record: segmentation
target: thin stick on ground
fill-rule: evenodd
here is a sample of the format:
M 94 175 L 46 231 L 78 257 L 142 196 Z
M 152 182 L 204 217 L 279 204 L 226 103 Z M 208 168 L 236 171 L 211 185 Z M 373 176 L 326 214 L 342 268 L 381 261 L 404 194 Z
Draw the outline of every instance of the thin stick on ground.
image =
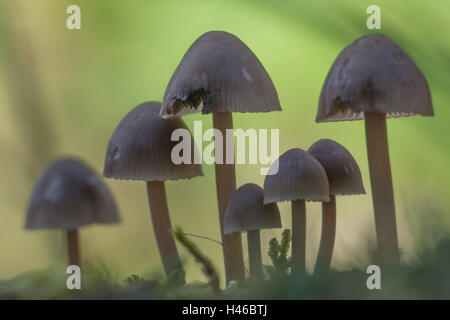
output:
M 186 237 L 181 228 L 175 228 L 174 233 L 175 237 L 194 257 L 196 261 L 203 265 L 203 271 L 209 279 L 209 282 L 214 292 L 218 294 L 220 293 L 219 281 L 219 277 L 217 273 L 215 268 L 212 263 L 198 248 L 193 242 Z

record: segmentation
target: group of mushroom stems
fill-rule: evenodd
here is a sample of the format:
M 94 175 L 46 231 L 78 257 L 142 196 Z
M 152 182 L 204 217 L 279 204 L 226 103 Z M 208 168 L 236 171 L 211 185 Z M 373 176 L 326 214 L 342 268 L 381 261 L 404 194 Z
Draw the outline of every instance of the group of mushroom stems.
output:
M 106 153 L 103 176 L 115 179 L 144 181 L 146 185 L 154 234 L 166 275 L 183 268 L 172 231 L 165 186 L 166 181 L 192 178 L 203 175 L 201 165 L 193 162 L 174 164 L 171 158 L 171 151 L 177 143 L 170 138 L 175 129 L 187 129 L 180 117 L 191 112 L 213 113 L 213 127 L 226 137 L 225 130 L 233 128 L 232 112 L 265 112 L 281 110 L 276 90 L 268 74 L 256 56 L 242 41 L 230 33 L 214 31 L 203 35 L 192 44 L 175 71 L 165 92 L 163 102 L 146 102 L 132 109 L 119 124 L 110 139 Z M 260 230 L 282 227 L 277 202 L 292 201 L 292 248 L 291 271 L 293 275 L 305 275 L 306 227 L 306 201 L 322 201 L 322 233 L 314 273 L 323 273 L 329 271 L 336 235 L 336 196 L 365 194 L 360 170 L 354 158 L 343 146 L 332 140 L 324 139 L 316 142 L 306 151 L 296 148 L 288 150 L 274 162 L 265 179 L 263 188 L 251 183 L 245 184 L 236 190 L 235 164 L 224 163 L 219 156 L 229 159 L 235 156 L 216 152 L 215 173 L 226 282 L 245 278 L 241 232 L 247 232 L 250 275 L 257 279 L 263 279 L 263 269 Z M 399 263 L 399 253 L 392 180 L 389 159 L 386 118 L 416 114 L 434 115 L 427 80 L 406 53 L 388 37 L 378 34 L 361 37 L 343 50 L 328 73 L 320 97 L 316 122 L 365 119 L 368 156 L 380 263 L 395 265 Z M 118 223 L 119 215 L 113 197 L 100 178 L 80 160 L 70 158 L 57 160 L 49 166 L 36 184 L 30 200 L 25 227 L 29 229 L 63 229 L 67 234 L 69 264 L 81 265 L 78 230 L 82 226 L 93 223 Z M 189 136 L 190 142 L 197 153 L 193 139 Z
M 224 221 L 225 234 L 246 231 L 247 235 L 250 272 L 255 278 L 263 279 L 263 267 L 261 254 L 260 231 L 264 229 L 281 228 L 281 222 L 279 210 L 276 203 L 283 201 L 291 201 L 292 207 L 292 245 L 291 274 L 299 276 L 305 274 L 306 234 L 306 208 L 305 201 L 322 201 L 322 230 L 320 244 L 314 272 L 318 274 L 328 271 L 331 261 L 334 246 L 336 229 L 336 207 L 335 196 L 361 194 L 365 193 L 359 168 L 355 160 L 347 150 L 335 141 L 324 139 L 313 144 L 308 151 L 296 148 L 288 150 L 271 167 L 264 183 L 264 189 L 254 184 L 245 184 L 234 192 L 229 202 Z

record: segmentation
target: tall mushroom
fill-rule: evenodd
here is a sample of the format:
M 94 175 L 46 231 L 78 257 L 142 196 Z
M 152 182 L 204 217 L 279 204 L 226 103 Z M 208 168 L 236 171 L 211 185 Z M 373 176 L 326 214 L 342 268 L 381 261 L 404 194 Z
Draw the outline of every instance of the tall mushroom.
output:
M 328 139 L 323 139 L 314 143 L 308 150 L 311 155 L 320 162 L 327 174 L 329 185 L 330 201 L 322 203 L 322 229 L 319 250 L 314 271 L 314 273 L 322 273 L 328 270 L 331 262 L 335 239 L 336 227 L 336 195 L 352 195 L 365 194 L 365 190 L 363 184 L 360 170 L 357 163 L 350 153 L 343 146 L 336 142 Z
M 178 142 L 171 140 L 172 133 L 177 129 L 184 129 L 188 133 L 186 126 L 181 119 L 163 119 L 159 117 L 160 102 L 147 102 L 139 105 L 129 112 L 118 125 L 110 139 L 106 154 L 103 175 L 108 178 L 145 181 L 153 226 L 156 239 L 165 272 L 167 276 L 172 272 L 182 267 L 171 228 L 171 223 L 168 208 L 165 189 L 165 181 L 172 180 L 187 179 L 202 175 L 201 165 L 190 163 L 175 164 L 171 158 L 172 150 Z M 196 152 L 193 140 L 189 133 L 189 143 L 193 151 Z
M 213 128 L 220 130 L 226 142 L 226 131 L 233 128 L 232 119 L 232 112 L 265 112 L 281 110 L 277 94 L 271 79 L 258 59 L 248 47 L 239 39 L 235 36 L 226 32 L 212 31 L 202 35 L 191 45 L 172 76 L 165 92 L 161 108 L 161 117 L 181 116 L 186 113 L 200 111 L 204 114 L 213 113 Z M 227 284 L 231 280 L 243 279 L 244 275 L 241 238 L 239 234 L 223 235 L 223 220 L 228 201 L 236 188 L 234 158 L 234 148 L 228 148 L 222 153 L 216 152 L 216 180 L 221 234 L 224 247 L 223 251 Z M 232 145 L 233 141 L 229 141 L 224 145 Z M 215 139 L 217 149 L 221 147 Z M 233 163 L 228 163 L 227 159 L 233 159 Z M 223 154 L 223 159 L 219 158 L 219 154 Z
M 375 34 L 362 37 L 345 48 L 336 59 L 327 76 L 322 89 L 316 121 L 320 122 L 331 121 L 358 120 L 365 119 L 367 145 L 375 219 L 378 248 L 380 256 L 382 262 L 398 264 L 399 260 L 399 252 L 394 200 L 388 146 L 386 123 L 386 118 L 418 115 L 429 116 L 434 115 L 429 87 L 424 76 L 406 52 L 390 39 L 382 34 Z
M 112 224 L 121 221 L 112 195 L 106 186 L 94 171 L 79 160 L 72 158 L 61 158 L 51 163 L 38 180 L 32 192 L 27 211 L 25 229 L 34 230 L 41 229 L 64 230 L 67 236 L 68 258 L 68 264 L 81 266 L 78 228 L 95 223 Z
M 278 207 L 276 203 L 271 203 L 264 205 L 264 197 L 262 188 L 255 184 L 247 183 L 236 190 L 233 194 L 228 204 L 224 219 L 224 234 L 239 233 L 243 231 L 247 232 L 248 251 L 250 270 L 250 276 L 255 279 L 259 280 L 263 280 L 263 269 L 261 253 L 260 234 L 260 230 L 275 228 L 281 228 L 281 221 Z
M 264 204 L 285 201 L 292 201 L 292 274 L 296 274 L 300 275 L 305 273 L 306 230 L 306 214 L 305 201 L 317 201 L 326 202 L 330 200 L 329 195 L 329 188 L 327 176 L 325 170 L 317 160 L 308 153 L 303 150 L 295 148 L 289 150 L 279 157 L 272 165 L 265 179 L 264 186 Z

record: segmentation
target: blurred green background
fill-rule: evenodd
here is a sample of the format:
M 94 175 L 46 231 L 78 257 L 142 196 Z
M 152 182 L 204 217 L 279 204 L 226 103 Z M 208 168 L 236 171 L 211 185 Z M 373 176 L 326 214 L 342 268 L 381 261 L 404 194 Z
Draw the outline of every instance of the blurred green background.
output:
M 445 209 L 450 203 L 449 139 L 450 93 L 450 1 L 376 1 L 216 0 L 164 1 L 0 0 L 0 279 L 65 262 L 63 235 L 58 232 L 31 232 L 22 230 L 29 195 L 36 179 L 52 158 L 63 155 L 77 155 L 101 173 L 108 140 L 117 124 L 130 109 L 144 101 L 161 100 L 168 81 L 189 45 L 203 33 L 212 30 L 223 30 L 235 34 L 251 48 L 265 66 L 277 89 L 283 111 L 264 114 L 234 114 L 234 128 L 280 128 L 280 154 L 292 147 L 308 148 L 317 139 L 331 138 L 346 146 L 360 164 L 366 189 L 370 191 L 363 121 L 315 124 L 315 116 L 321 87 L 328 71 L 339 52 L 356 38 L 372 32 L 366 28 L 366 9 L 371 3 L 381 6 L 382 31 L 407 51 L 428 79 L 436 114 L 434 118 L 414 117 L 388 120 L 389 137 L 401 248 L 406 262 L 415 262 L 418 238 L 432 242 L 442 232 L 446 232 L 449 224 Z M 121 210 L 122 224 L 114 226 L 95 225 L 82 230 L 82 255 L 85 261 L 109 266 L 118 282 L 133 273 L 146 277 L 163 274 L 150 221 L 144 183 L 107 180 Z M 173 226 L 181 226 L 185 232 L 220 239 L 213 166 L 204 165 L 205 176 L 188 181 L 166 183 Z M 365 267 L 365 248 L 376 239 L 370 192 L 365 196 L 339 198 L 336 249 L 332 264 L 336 268 Z M 320 235 L 320 204 L 308 204 L 307 264 L 309 269 L 314 265 Z M 262 185 L 264 177 L 259 174 L 260 165 L 237 165 L 237 185 L 252 182 Z M 222 247 L 207 240 L 193 239 L 204 252 L 210 256 L 223 275 Z M 68 30 L 66 9 L 71 3 L 81 6 L 82 30 Z M 185 261 L 188 281 L 203 279 L 198 267 L 185 251 L 180 250 Z M 194 120 L 202 119 L 204 129 L 212 126 L 211 116 L 193 114 L 183 118 L 191 129 Z M 290 205 L 283 202 L 280 206 L 284 227 L 290 228 Z M 262 232 L 264 253 L 270 238 L 281 235 L 281 229 Z

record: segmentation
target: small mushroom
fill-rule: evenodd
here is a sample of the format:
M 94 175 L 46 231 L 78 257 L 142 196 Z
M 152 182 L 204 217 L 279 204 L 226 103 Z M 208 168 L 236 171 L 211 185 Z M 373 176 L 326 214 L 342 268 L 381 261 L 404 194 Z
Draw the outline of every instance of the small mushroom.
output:
M 330 200 L 329 195 L 329 188 L 327 176 L 325 170 L 317 160 L 308 153 L 303 150 L 295 148 L 289 150 L 279 157 L 272 165 L 265 179 L 264 186 L 264 204 L 285 201 L 292 201 L 292 274 L 305 274 L 306 227 L 306 214 L 305 201 L 317 201 L 326 202 Z
M 391 171 L 389 157 L 386 118 L 417 115 L 430 116 L 434 115 L 429 87 L 425 77 L 405 51 L 389 38 L 381 34 L 372 34 L 360 38 L 345 48 L 337 58 L 330 70 L 322 88 L 316 122 L 355 120 L 365 119 L 367 145 L 374 209 L 378 248 L 383 263 L 390 262 L 397 264 L 399 260 L 399 251 Z
M 357 163 L 350 153 L 343 146 L 336 142 L 328 139 L 323 139 L 314 143 L 308 150 L 311 155 L 320 162 L 327 174 L 329 185 L 330 201 L 322 203 L 322 230 L 318 256 L 316 262 L 314 273 L 322 273 L 329 270 L 334 246 L 336 229 L 336 201 L 335 197 L 338 195 L 352 195 L 365 194 L 365 190 L 363 184 L 360 170 Z
M 68 256 L 68 264 L 81 266 L 78 229 L 83 226 L 95 223 L 109 224 L 118 223 L 120 219 L 113 197 L 108 189 L 93 170 L 79 160 L 71 158 L 61 158 L 51 163 L 39 179 L 34 188 L 28 205 L 25 229 L 34 230 L 44 229 L 57 230 L 64 230 L 67 236 Z
M 255 184 L 249 183 L 242 186 L 234 192 L 228 204 L 224 219 L 224 234 L 239 233 L 243 231 L 247 231 L 248 252 L 249 257 L 250 273 L 251 277 L 259 280 L 263 280 L 263 270 L 261 253 L 260 234 L 260 230 L 275 228 L 281 228 L 281 221 L 278 207 L 275 202 L 264 205 L 264 197 L 262 188 Z
M 200 36 L 189 48 L 172 76 L 165 92 L 161 108 L 161 117 L 167 117 L 180 116 L 186 113 L 200 111 L 204 114 L 213 113 L 213 126 L 222 133 L 224 144 L 227 139 L 226 130 L 233 129 L 232 118 L 232 112 L 265 112 L 281 110 L 276 90 L 269 76 L 261 63 L 252 51 L 237 37 L 226 32 L 218 31 L 211 31 Z M 216 182 L 220 222 L 226 277 L 226 281 L 243 279 L 244 275 L 241 238 L 239 234 L 223 235 L 223 221 L 228 201 L 236 188 L 235 164 L 225 163 L 224 159 L 234 159 L 233 148 L 223 150 L 223 159 L 218 158 L 220 153 L 216 153 Z M 215 139 L 217 150 L 219 145 Z
M 171 119 L 163 119 L 159 117 L 160 102 L 147 102 L 139 105 L 129 112 L 118 125 L 110 139 L 106 154 L 103 175 L 108 178 L 145 181 L 154 231 L 158 247 L 166 275 L 182 267 L 171 228 L 171 223 L 168 208 L 165 189 L 165 181 L 172 180 L 187 179 L 202 175 L 201 165 L 192 163 L 175 164 L 172 160 L 171 155 L 172 150 L 178 142 L 170 140 L 174 129 L 187 129 L 182 120 L 177 118 Z M 192 150 L 196 151 L 192 137 L 190 137 Z

